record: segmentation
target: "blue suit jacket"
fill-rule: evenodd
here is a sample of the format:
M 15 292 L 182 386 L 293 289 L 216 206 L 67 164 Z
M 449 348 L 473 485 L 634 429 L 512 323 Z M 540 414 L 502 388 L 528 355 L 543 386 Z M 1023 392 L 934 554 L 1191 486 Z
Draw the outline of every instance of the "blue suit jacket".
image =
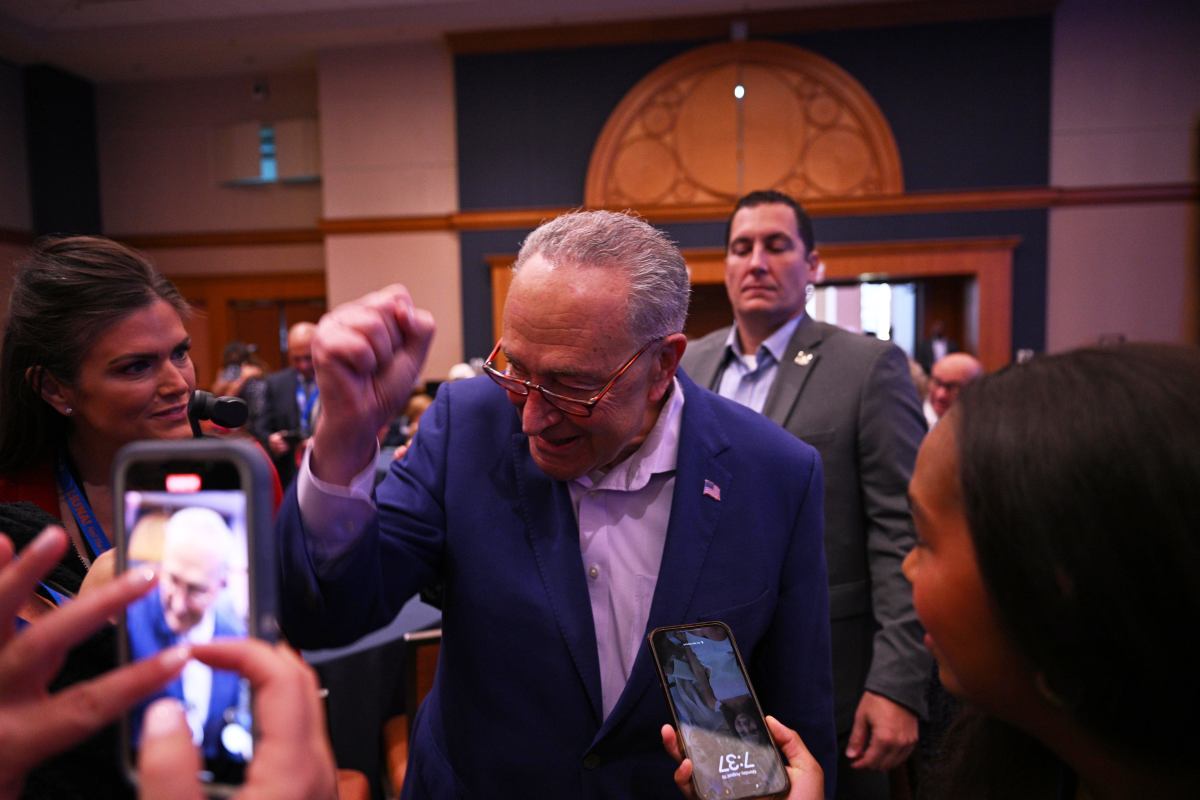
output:
M 148 657 L 179 642 L 179 638 L 167 625 L 162 609 L 160 590 L 157 586 L 153 591 L 131 604 L 127 610 L 127 630 L 131 656 L 135 661 Z M 213 670 L 211 695 L 204 728 L 203 753 L 206 758 L 230 757 L 221 744 L 221 733 L 225 723 L 224 716 L 228 709 L 237 709 L 240 698 L 240 675 L 231 671 Z M 185 703 L 181 678 L 177 677 L 161 691 L 142 702 L 132 717 L 134 721 L 131 732 L 132 742 L 136 745 L 140 740 L 140 727 L 143 710 L 154 700 L 167 695 Z M 236 615 L 217 604 L 214 637 L 245 636 L 245 629 Z
M 596 641 L 575 519 L 566 484 L 550 479 L 534 463 L 510 402 L 487 378 L 442 385 L 411 450 L 375 490 L 379 513 L 352 552 L 317 570 L 308 551 L 293 489 L 280 515 L 284 632 L 301 647 L 340 645 L 386 623 L 415 591 L 438 580 L 444 588 L 443 639 L 435 684 L 415 719 L 405 797 L 677 798 L 672 764 L 660 745 L 659 727 L 671 719 L 647 649 L 640 650 L 623 693 L 608 718 L 603 717 Z M 765 710 L 798 730 L 831 779 L 835 765 L 827 589 L 821 525 L 823 486 L 816 452 L 759 415 L 700 388 L 680 374 L 685 397 L 672 511 L 648 627 L 718 619 L 732 626 Z M 720 500 L 704 493 L 706 479 L 719 487 Z

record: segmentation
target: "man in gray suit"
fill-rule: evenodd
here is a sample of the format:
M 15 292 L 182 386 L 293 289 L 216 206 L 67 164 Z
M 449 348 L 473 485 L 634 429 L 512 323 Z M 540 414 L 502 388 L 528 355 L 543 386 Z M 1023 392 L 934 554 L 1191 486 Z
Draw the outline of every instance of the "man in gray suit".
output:
M 924 717 L 931 663 L 912 604 L 911 589 L 899 566 L 915 541 L 905 493 L 926 423 L 902 352 L 894 345 L 813 320 L 803 313 L 810 285 L 821 278 L 822 266 L 814 245 L 811 221 L 796 201 L 780 192 L 758 191 L 739 199 L 726 232 L 726 286 L 736 323 L 689 344 L 681 365 L 696 382 L 759 411 L 820 451 L 826 476 L 825 543 L 828 564 L 836 715 L 839 744 L 838 796 L 844 798 L 887 798 L 887 771 L 903 762 L 916 744 L 919 715 Z

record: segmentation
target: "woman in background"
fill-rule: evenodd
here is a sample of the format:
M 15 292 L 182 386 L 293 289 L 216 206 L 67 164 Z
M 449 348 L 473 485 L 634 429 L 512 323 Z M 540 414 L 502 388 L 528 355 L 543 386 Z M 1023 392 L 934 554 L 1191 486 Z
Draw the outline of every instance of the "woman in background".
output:
M 17 615 L 26 622 L 45 614 L 52 605 L 79 592 L 86 576 L 90 585 L 111 575 L 110 543 L 114 528 L 111 468 L 118 448 L 138 439 L 182 439 L 192 436 L 186 408 L 196 381 L 183 322 L 189 308 L 176 289 L 140 255 L 112 241 L 96 237 L 74 237 L 38 243 L 19 268 L 14 281 L 0 364 L 0 531 L 9 534 L 20 552 L 47 524 L 61 520 L 69 535 L 70 546 Z M 126 797 L 131 791 L 116 766 L 116 736 L 109 735 L 88 741 L 28 776 L 26 797 Z M 114 650 L 112 629 L 107 626 L 74 650 L 52 688 L 79 683 L 111 667 Z
M 134 440 L 186 438 L 192 435 L 186 409 L 195 385 L 195 373 L 189 354 L 190 340 L 182 322 L 189 308 L 174 286 L 140 255 L 112 241 L 96 237 L 74 237 L 39 243 L 19 268 L 14 283 L 0 361 L 0 502 L 28 501 L 65 524 L 73 545 L 64 565 L 79 577 L 109 548 L 113 528 L 112 463 L 118 448 Z M 27 535 L 41 531 L 40 520 Z
M 945 687 L 974 708 L 946 736 L 948 760 L 920 796 L 943 798 L 1194 798 L 1200 786 L 1200 729 L 1192 716 L 1200 707 L 1200 651 L 1195 642 L 1200 599 L 1200 349 L 1164 345 L 1122 345 L 1041 357 L 975 381 L 922 444 L 909 492 L 919 541 L 903 565 Z M 814 797 L 814 783 L 793 772 L 792 800 Z M 795 733 L 771 726 L 775 739 L 802 758 Z M 667 729 L 663 738 L 670 751 L 675 739 Z

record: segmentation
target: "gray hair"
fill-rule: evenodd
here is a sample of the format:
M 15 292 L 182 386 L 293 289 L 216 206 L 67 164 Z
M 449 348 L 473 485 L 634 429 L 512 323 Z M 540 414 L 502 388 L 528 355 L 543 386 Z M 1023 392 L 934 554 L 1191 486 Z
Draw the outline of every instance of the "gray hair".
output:
M 234 535 L 223 517 L 217 511 L 204 507 L 186 507 L 173 513 L 166 525 L 164 543 L 164 552 L 175 550 L 179 548 L 198 548 L 211 557 L 219 564 L 219 570 L 223 575 L 228 569 L 228 562 L 235 545 Z
M 636 341 L 644 342 L 682 331 L 688 310 L 690 283 L 685 262 L 677 246 L 662 232 L 632 214 L 606 211 L 575 211 L 563 215 L 540 226 L 525 239 L 513 268 L 515 275 L 533 255 L 539 255 L 552 264 L 588 268 L 613 268 L 623 270 L 628 277 L 627 324 Z

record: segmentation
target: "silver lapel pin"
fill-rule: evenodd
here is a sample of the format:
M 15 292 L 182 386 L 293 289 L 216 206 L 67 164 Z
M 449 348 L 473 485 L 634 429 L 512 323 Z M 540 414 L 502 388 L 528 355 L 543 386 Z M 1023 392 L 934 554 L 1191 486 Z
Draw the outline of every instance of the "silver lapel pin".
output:
M 800 366 L 807 366 L 814 359 L 814 355 L 801 349 L 796 355 L 794 359 L 794 363 Z

